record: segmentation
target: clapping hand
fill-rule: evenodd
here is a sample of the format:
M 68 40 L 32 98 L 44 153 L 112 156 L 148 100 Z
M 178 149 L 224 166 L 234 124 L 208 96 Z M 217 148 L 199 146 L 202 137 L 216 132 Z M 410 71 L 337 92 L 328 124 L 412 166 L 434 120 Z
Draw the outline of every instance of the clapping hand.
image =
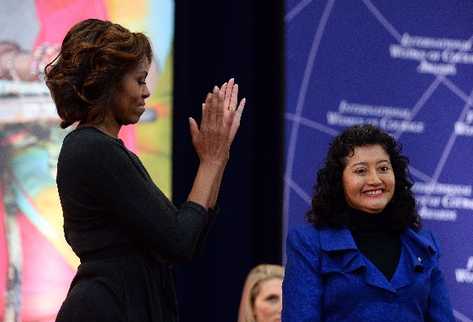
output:
M 208 93 L 205 101 L 202 105 L 202 120 L 199 128 L 194 118 L 189 118 L 192 141 L 201 162 L 221 162 L 225 163 L 228 159 L 230 146 L 234 139 L 239 127 L 246 100 L 242 98 L 237 107 L 238 99 L 238 87 L 233 78 L 219 88 L 215 86 L 212 93 Z
M 244 108 L 246 101 L 245 97 L 241 100 L 237 108 L 238 96 L 238 84 L 235 83 L 233 78 L 228 81 L 229 82 L 223 84 L 219 92 L 221 94 L 224 96 L 224 113 L 227 120 L 231 120 L 229 138 L 231 143 L 234 139 L 239 127 L 241 118 Z

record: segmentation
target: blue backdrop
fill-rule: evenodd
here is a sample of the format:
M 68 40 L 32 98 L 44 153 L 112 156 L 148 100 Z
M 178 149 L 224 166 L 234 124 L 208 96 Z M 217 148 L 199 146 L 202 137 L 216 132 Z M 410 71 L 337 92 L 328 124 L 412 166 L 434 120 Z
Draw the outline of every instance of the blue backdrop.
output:
M 316 172 L 322 164 L 329 143 L 344 127 L 359 123 L 368 122 L 384 128 L 401 142 L 411 162 L 410 168 L 419 209 L 425 226 L 433 231 L 440 243 L 442 251 L 442 267 L 447 281 L 457 320 L 465 322 L 473 320 L 473 122 L 473 1 L 352 0 L 336 1 L 286 0 L 286 78 L 285 149 L 284 236 L 290 227 L 303 222 L 305 213 L 309 208 Z

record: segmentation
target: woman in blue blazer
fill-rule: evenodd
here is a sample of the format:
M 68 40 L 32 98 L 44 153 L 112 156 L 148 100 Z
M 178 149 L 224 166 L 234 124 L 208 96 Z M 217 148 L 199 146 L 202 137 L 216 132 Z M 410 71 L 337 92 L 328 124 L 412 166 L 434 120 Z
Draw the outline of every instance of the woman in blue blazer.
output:
M 431 233 L 421 228 L 420 218 L 417 213 L 408 172 L 408 159 L 402 155 L 399 144 L 390 136 L 378 128 L 371 125 L 359 125 L 347 129 L 333 140 L 330 146 L 324 167 L 318 172 L 312 207 L 307 216 L 309 224 L 290 230 L 287 239 L 287 258 L 286 273 L 283 284 L 283 322 L 425 322 L 455 322 L 442 273 L 439 268 L 439 251 L 437 243 Z

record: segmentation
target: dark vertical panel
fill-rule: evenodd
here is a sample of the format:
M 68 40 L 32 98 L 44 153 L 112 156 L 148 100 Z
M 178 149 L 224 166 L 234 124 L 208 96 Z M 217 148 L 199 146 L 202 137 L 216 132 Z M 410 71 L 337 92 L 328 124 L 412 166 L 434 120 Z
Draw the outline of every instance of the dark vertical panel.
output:
M 282 83 L 282 1 L 271 1 L 269 5 L 248 0 L 222 2 L 179 0 L 176 4 L 175 70 L 174 89 L 173 186 L 174 202 L 179 203 L 185 200 L 190 189 L 198 163 L 191 144 L 187 120 L 188 116 L 200 117 L 200 107 L 205 94 L 216 84 L 220 84 L 233 75 L 241 87 L 241 97 L 246 97 L 248 102 L 239 133 L 232 149 L 231 159 L 227 167 L 219 202 L 222 210 L 210 235 L 205 253 L 191 263 L 178 266 L 177 273 L 181 321 L 236 321 L 241 289 L 247 272 L 258 263 L 281 263 L 281 249 L 282 123 L 283 88 Z

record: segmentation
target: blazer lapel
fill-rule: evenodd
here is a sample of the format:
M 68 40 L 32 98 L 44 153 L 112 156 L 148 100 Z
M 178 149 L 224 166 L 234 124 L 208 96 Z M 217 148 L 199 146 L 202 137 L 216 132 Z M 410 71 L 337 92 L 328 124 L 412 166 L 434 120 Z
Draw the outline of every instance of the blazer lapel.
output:
M 436 251 L 432 241 L 425 236 L 415 232 L 411 229 L 408 229 L 401 234 L 401 242 L 402 246 L 401 255 L 397 269 L 391 283 L 395 289 L 399 289 L 408 285 L 414 282 L 416 275 L 421 273 L 433 265 L 431 264 L 435 259 Z
M 321 274 L 334 273 L 346 273 L 358 271 L 362 272 L 363 281 L 368 285 L 387 290 L 391 292 L 396 292 L 395 288 L 375 266 L 361 254 L 355 243 L 350 231 L 346 228 L 340 229 L 333 229 L 326 228 L 320 230 L 320 246 L 322 251 L 321 262 Z
M 361 257 L 360 254 L 348 229 L 335 229 L 325 228 L 320 230 L 320 245 L 323 255 L 321 258 L 321 273 L 340 272 L 351 272 L 362 268 L 366 266 Z

